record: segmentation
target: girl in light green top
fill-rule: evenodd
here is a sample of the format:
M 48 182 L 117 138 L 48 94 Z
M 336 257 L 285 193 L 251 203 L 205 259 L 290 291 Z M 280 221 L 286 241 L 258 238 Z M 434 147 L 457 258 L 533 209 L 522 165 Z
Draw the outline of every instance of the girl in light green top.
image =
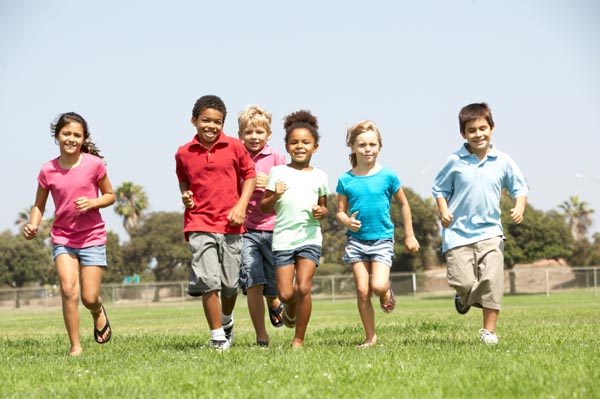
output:
M 288 327 L 295 327 L 295 334 L 292 343 L 293 348 L 303 348 L 305 334 L 312 308 L 311 290 L 313 277 L 321 255 L 322 238 L 319 221 L 327 216 L 327 196 L 329 192 L 326 173 L 310 166 L 311 157 L 318 149 L 319 138 L 317 120 L 310 112 L 302 110 L 286 116 L 284 124 L 286 149 L 292 159 L 289 164 L 276 166 L 271 169 L 261 204 L 261 211 L 267 213 L 275 210 L 276 216 L 273 238 L 273 252 L 275 260 L 276 275 L 279 298 L 285 305 L 283 316 L 284 324 Z

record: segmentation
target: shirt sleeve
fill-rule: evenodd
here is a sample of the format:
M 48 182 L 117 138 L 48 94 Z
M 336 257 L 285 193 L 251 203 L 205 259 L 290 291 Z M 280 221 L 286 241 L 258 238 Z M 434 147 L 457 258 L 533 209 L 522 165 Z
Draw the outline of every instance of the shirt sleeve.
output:
M 256 177 L 256 172 L 255 165 L 250 156 L 248 152 L 240 141 L 236 143 L 239 163 L 240 176 L 244 181 Z
M 436 176 L 432 188 L 432 195 L 434 199 L 441 198 L 449 198 L 453 192 L 452 175 L 452 158 L 449 158 L 444 164 Z
M 504 186 L 508 191 L 513 199 L 519 196 L 527 196 L 528 192 L 528 189 L 526 181 L 520 169 L 516 163 L 508 156 L 505 177 L 505 182 Z

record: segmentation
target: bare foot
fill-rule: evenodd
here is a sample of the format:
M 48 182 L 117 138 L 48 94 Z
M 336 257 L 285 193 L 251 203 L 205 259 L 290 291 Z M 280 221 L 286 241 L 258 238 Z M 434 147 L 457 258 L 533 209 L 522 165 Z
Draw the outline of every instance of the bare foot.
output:
M 356 348 L 361 349 L 369 348 L 370 347 L 374 346 L 377 342 L 377 337 L 376 335 L 371 339 L 365 339 L 365 341 L 361 344 L 356 346 Z
M 71 348 L 69 352 L 69 356 L 76 357 L 80 356 L 82 354 L 83 350 L 81 346 L 80 346 L 71 347 Z
M 302 349 L 304 346 L 304 341 L 302 340 L 294 339 L 292 342 L 291 348 L 294 349 Z

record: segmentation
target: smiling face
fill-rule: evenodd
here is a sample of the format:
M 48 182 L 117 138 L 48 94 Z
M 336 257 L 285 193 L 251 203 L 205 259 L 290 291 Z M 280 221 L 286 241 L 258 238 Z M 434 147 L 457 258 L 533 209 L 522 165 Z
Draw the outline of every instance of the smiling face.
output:
M 381 148 L 380 139 L 377 133 L 371 130 L 368 130 L 358 135 L 351 146 L 352 152 L 356 154 L 357 166 L 369 166 L 375 164 Z
M 78 123 L 74 122 L 70 122 L 63 126 L 60 130 L 56 136 L 57 141 L 60 149 L 61 155 L 77 155 L 81 152 L 81 148 L 83 144 L 84 140 L 84 130 L 82 125 Z
M 488 153 L 492 135 L 494 130 L 489 124 L 485 118 L 477 118 L 477 119 L 470 121 L 465 124 L 464 132 L 461 133 L 463 137 L 467 142 L 469 146 L 469 152 L 476 155 L 481 159 Z
M 307 128 L 296 128 L 288 136 L 286 144 L 286 149 L 291 158 L 291 166 L 297 168 L 306 168 L 309 166 L 312 155 L 314 153 L 318 150 L 318 145 L 312 133 Z
M 191 122 L 196 127 L 198 140 L 208 148 L 211 148 L 214 143 L 218 140 L 219 135 L 223 128 L 224 121 L 224 117 L 222 112 L 216 109 L 210 108 L 204 108 L 197 117 L 192 117 Z
M 251 154 L 256 155 L 263 149 L 267 142 L 272 137 L 272 132 L 264 127 L 250 124 L 244 130 L 239 133 L 239 138 L 244 144 L 246 148 Z

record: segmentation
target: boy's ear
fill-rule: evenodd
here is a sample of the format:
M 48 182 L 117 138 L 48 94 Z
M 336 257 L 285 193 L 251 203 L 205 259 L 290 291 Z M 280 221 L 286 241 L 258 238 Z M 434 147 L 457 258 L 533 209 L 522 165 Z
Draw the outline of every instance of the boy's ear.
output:
M 272 130 L 268 130 L 267 139 L 265 140 L 269 141 L 271 139 L 272 135 Z
M 193 116 L 191 118 L 191 124 L 195 126 L 196 126 L 196 124 L 197 118 Z

